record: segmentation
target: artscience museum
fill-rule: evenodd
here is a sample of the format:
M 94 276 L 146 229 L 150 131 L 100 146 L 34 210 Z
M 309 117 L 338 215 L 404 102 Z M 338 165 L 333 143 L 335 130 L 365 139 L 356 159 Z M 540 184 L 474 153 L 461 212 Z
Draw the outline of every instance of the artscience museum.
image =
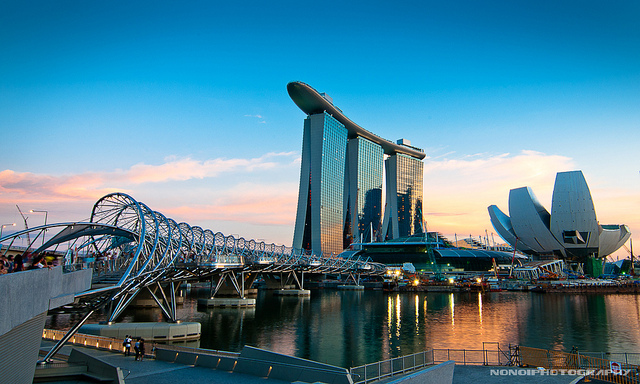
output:
M 509 197 L 509 216 L 504 213 L 495 205 L 488 206 L 491 223 L 499 235 L 514 248 L 523 253 L 535 256 L 553 256 L 567 260 L 581 263 L 591 260 L 604 258 L 624 245 L 631 235 L 628 227 L 624 224 L 603 225 L 598 222 L 592 198 L 582 171 L 559 172 L 556 176 L 552 198 L 551 214 L 541 205 L 529 187 L 523 187 L 510 190 Z

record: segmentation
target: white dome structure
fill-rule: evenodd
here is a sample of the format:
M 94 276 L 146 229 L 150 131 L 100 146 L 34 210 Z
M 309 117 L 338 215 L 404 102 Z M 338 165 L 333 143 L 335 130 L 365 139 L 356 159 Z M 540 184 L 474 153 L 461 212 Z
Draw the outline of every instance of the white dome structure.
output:
M 554 255 L 571 260 L 581 261 L 589 257 L 603 258 L 620 248 L 632 236 L 627 225 L 600 225 L 597 219 L 591 195 L 585 179 L 581 171 L 557 172 L 553 193 L 551 214 L 540 204 L 529 187 L 523 187 L 510 190 L 509 199 L 509 209 L 510 217 L 505 214 L 495 205 L 490 205 L 488 209 L 492 225 L 500 236 L 513 247 L 522 252 L 533 255 Z

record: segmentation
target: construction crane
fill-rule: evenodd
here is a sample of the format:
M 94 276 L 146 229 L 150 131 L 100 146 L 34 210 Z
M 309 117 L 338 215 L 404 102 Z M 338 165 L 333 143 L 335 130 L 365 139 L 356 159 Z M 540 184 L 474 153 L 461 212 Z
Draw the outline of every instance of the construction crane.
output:
M 425 244 L 425 250 L 431 262 L 432 266 L 432 271 L 437 282 L 438 281 L 442 281 L 443 279 L 439 264 L 436 262 L 434 251 L 427 245 L 428 241 L 428 235 L 425 229 L 425 225 L 426 221 L 423 216 L 421 207 L 419 205 L 417 208 L 420 214 L 420 216 L 423 220 L 420 221 L 421 229 L 424 236 Z M 436 236 L 436 249 L 438 246 L 438 240 Z
M 27 220 L 29 218 L 25 216 L 18 205 L 16 203 L 16 206 L 24 222 L 25 228 L 25 230 L 29 230 Z M 26 233 L 27 239 L 27 246 L 29 247 L 31 243 L 30 239 L 29 232 Z
M 635 276 L 634 257 L 633 252 L 632 239 L 630 239 L 630 249 L 625 245 L 623 245 L 624 249 L 630 254 L 631 265 L 629 270 L 629 274 L 632 276 Z
M 437 281 L 442 281 L 443 279 L 440 267 L 435 258 L 435 255 L 433 249 L 429 249 L 427 246 L 426 251 L 428 255 L 432 265 L 432 270 Z

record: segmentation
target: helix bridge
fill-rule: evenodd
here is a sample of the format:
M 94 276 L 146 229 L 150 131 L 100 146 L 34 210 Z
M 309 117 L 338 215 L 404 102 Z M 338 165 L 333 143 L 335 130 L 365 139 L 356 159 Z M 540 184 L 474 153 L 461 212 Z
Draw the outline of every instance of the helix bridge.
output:
M 386 272 L 386 266 L 363 258 L 354 252 L 344 252 L 339 255 L 314 254 L 308 251 L 220 233 L 174 220 L 123 193 L 111 193 L 99 199 L 93 207 L 89 221 L 56 223 L 23 230 L 3 237 L 0 241 L 11 249 L 17 239 L 28 243 L 23 255 L 35 259 L 48 252 L 62 253 L 65 271 L 89 266 L 93 268 L 93 281 L 91 289 L 77 294 L 74 303 L 58 310 L 65 311 L 87 312 L 77 326 L 78 329 L 97 309 L 108 308 L 108 321 L 115 321 L 141 290 L 147 290 L 169 321 L 176 322 L 176 293 L 183 282 L 211 281 L 211 297 L 213 298 L 224 284 L 233 286 L 238 296 L 243 297 L 246 286 L 254 282 L 257 276 L 278 275 L 283 282 L 290 282 L 302 289 L 305 274 L 326 274 L 356 276 L 380 276 Z

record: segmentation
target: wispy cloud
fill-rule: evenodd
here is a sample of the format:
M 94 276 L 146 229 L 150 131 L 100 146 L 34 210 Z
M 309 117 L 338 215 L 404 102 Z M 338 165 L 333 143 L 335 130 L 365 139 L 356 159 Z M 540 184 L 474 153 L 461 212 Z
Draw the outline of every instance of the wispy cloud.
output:
M 287 212 L 294 208 L 283 207 L 283 200 L 291 198 L 292 189 L 297 192 L 297 187 L 281 186 L 282 181 L 275 178 L 271 184 L 246 187 L 238 182 L 241 174 L 277 175 L 282 170 L 292 170 L 299 166 L 299 154 L 295 152 L 274 152 L 255 158 L 248 158 L 196 160 L 192 158 L 167 157 L 164 163 L 155 165 L 141 163 L 133 165 L 129 169 L 106 172 L 88 172 L 77 174 L 56 175 L 6 170 L 0 171 L 0 212 L 15 210 L 14 204 L 22 202 L 51 207 L 64 203 L 76 203 L 89 206 L 103 196 L 115 192 L 127 193 L 138 199 L 143 200 L 150 195 L 157 198 L 162 207 L 153 207 L 159 210 L 163 208 L 172 209 L 176 207 L 165 203 L 171 201 L 181 204 L 179 196 L 190 196 L 189 205 L 208 204 L 203 211 L 232 220 L 243 220 L 249 217 L 249 208 L 258 215 L 253 218 L 268 223 L 282 223 Z M 276 199 L 278 190 L 283 191 L 281 199 Z M 184 184 L 190 180 L 197 180 L 196 184 Z M 255 191 L 248 196 L 244 189 Z M 242 203 L 243 199 L 254 203 Z M 78 218 L 67 218 L 72 221 Z
M 260 124 L 266 124 L 266 120 L 263 120 L 263 116 L 258 114 L 254 115 L 246 114 L 248 115 L 244 115 L 244 117 L 249 117 L 254 118 L 261 119 Z
M 36 174 L 27 172 L 15 172 L 11 170 L 5 170 L 0 172 L 0 203 L 4 203 L 24 199 L 64 200 L 93 199 L 115 191 L 117 189 L 106 186 L 106 182 L 105 175 L 94 173 L 86 173 L 79 175 L 66 175 L 60 176 Z
M 132 183 L 162 182 L 172 180 L 176 180 L 201 179 L 211 177 L 216 177 L 223 173 L 234 172 L 251 172 L 275 168 L 280 164 L 272 159 L 287 157 L 294 157 L 296 152 L 287 152 L 285 153 L 268 153 L 258 158 L 246 159 L 227 159 L 221 158 L 202 161 L 189 158 L 178 159 L 176 158 L 167 158 L 165 164 L 155 165 L 150 165 L 142 163 L 134 165 L 126 172 L 122 175 L 124 179 Z
M 155 165 L 140 163 L 134 165 L 126 170 L 117 170 L 110 172 L 92 172 L 69 175 L 48 175 L 6 170 L 0 172 L 0 189 L 3 195 L 2 199 L 9 194 L 20 196 L 38 194 L 61 198 L 94 198 L 118 190 L 128 190 L 137 184 L 152 183 L 159 183 L 171 181 L 183 181 L 194 179 L 214 178 L 226 173 L 250 173 L 294 165 L 298 159 L 297 152 L 284 152 L 280 153 L 268 153 L 258 158 L 242 159 L 226 159 L 222 158 L 206 160 L 197 160 L 190 158 L 167 157 L 163 164 Z

